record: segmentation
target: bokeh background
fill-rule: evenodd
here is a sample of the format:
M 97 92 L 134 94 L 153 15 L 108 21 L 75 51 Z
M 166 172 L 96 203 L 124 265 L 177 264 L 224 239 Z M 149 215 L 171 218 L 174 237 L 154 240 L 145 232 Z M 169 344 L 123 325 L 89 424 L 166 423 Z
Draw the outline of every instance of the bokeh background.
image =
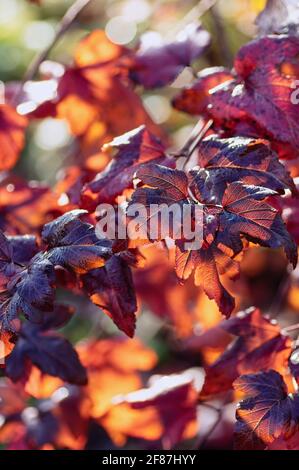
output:
M 171 39 L 185 25 L 197 19 L 212 2 L 207 0 L 197 2 L 193 0 L 108 0 L 93 0 L 82 12 L 72 28 L 67 32 L 50 53 L 48 58 L 65 64 L 71 64 L 73 52 L 80 39 L 93 29 L 105 29 L 107 36 L 114 42 L 131 47 L 136 45 L 141 34 L 147 33 L 149 42 L 158 41 L 159 35 Z M 50 44 L 54 37 L 60 20 L 72 3 L 72 0 L 42 0 L 39 5 L 23 0 L 0 0 L 0 81 L 20 81 L 32 59 Z M 206 58 L 197 64 L 198 69 L 212 65 L 231 65 L 232 59 L 239 47 L 255 34 L 254 20 L 257 14 L 264 6 L 266 0 L 220 0 L 217 4 L 217 10 L 209 11 L 202 16 L 202 22 L 213 34 L 213 43 Z M 64 165 L 72 139 L 66 121 L 47 119 L 32 127 L 27 140 L 28 145 L 16 169 L 27 177 L 53 183 L 58 169 Z M 144 94 L 143 99 L 146 108 L 155 122 L 166 127 L 171 133 L 174 146 L 179 147 L 184 141 L 190 132 L 192 120 L 177 112 L 172 111 L 169 98 L 192 79 L 192 75 L 187 68 L 167 90 L 157 90 Z
M 205 57 L 195 64 L 195 69 L 219 65 L 232 66 L 233 58 L 240 47 L 255 35 L 256 29 L 254 22 L 257 15 L 265 6 L 265 0 L 219 0 L 213 9 L 208 8 L 212 0 L 93 0 L 84 10 L 71 28 L 50 52 L 48 59 L 65 64 L 71 64 L 74 50 L 81 38 L 94 29 L 103 29 L 112 42 L 130 47 L 137 46 L 140 35 L 147 33 L 148 41 L 155 42 L 160 37 L 172 39 L 182 27 L 200 17 L 203 24 L 212 34 L 212 45 Z M 144 301 L 137 323 L 137 336 L 147 345 L 155 350 L 159 358 L 156 373 L 165 374 L 201 366 L 204 361 L 210 364 L 219 352 L 195 341 L 197 333 L 216 324 L 221 318 L 215 305 L 193 287 L 186 288 L 182 295 L 169 272 L 168 260 L 160 253 L 152 253 L 148 267 L 136 279 L 137 292 L 142 296 Z M 5 82 L 20 82 L 33 58 L 50 45 L 54 38 L 61 18 L 73 2 L 72 0 L 41 0 L 40 5 L 24 0 L 0 0 L 0 79 L 3 87 Z M 240 308 L 256 305 L 273 316 L 278 316 L 282 324 L 296 323 L 299 310 L 298 271 L 290 279 L 284 257 L 281 252 L 271 252 L 258 247 L 247 251 L 241 266 L 241 278 L 232 289 Z M 26 147 L 14 171 L 25 178 L 54 185 L 59 178 L 59 170 L 67 165 L 76 145 L 65 120 L 47 118 L 30 124 L 27 134 Z M 170 102 L 172 97 L 192 80 L 192 74 L 187 67 L 169 87 L 152 91 L 141 91 L 144 105 L 154 122 L 162 126 L 170 137 L 170 148 L 175 149 L 182 147 L 197 120 L 172 109 Z M 110 319 L 99 313 L 99 309 L 79 295 L 62 292 L 57 293 L 60 299 L 72 304 L 80 314 L 75 316 L 64 330 L 64 334 L 74 343 L 88 337 L 105 338 L 114 335 L 117 331 Z M 212 435 L 209 447 L 229 447 L 234 419 L 234 405 L 229 405 L 225 408 L 223 422 L 219 430 Z M 205 434 L 215 419 L 213 411 L 203 410 L 201 416 L 201 435 Z M 103 446 L 113 447 L 107 437 L 103 438 L 96 429 L 89 446 L 97 448 L 100 437 Z M 151 294 L 159 285 L 162 291 Z M 194 312 L 194 318 L 188 318 L 189 313 Z M 180 328 L 175 331 L 173 324 Z

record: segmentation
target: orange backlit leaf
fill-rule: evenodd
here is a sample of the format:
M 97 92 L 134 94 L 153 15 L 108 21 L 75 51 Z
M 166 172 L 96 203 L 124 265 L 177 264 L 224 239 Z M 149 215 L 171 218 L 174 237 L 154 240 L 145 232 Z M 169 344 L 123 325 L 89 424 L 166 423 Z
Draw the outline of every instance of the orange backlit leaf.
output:
M 83 365 L 87 368 L 88 374 L 88 378 L 87 393 L 91 401 L 91 415 L 95 418 L 100 418 L 112 407 L 112 399 L 119 394 L 125 394 L 138 389 L 142 386 L 141 378 L 137 372 L 150 370 L 155 364 L 157 359 L 155 353 L 151 350 L 143 346 L 141 342 L 137 340 L 126 340 L 116 338 L 108 340 L 92 341 L 79 345 L 77 349 Z
M 151 440 L 162 440 L 163 449 L 170 449 L 181 441 L 194 436 L 197 428 L 196 417 L 197 392 L 193 380 L 195 377 L 186 372 L 185 374 L 169 376 L 163 376 L 155 380 L 149 388 L 136 391 L 123 397 L 119 397 L 118 403 L 103 418 L 102 423 L 111 436 L 116 442 L 123 443 L 126 436 L 136 437 Z M 122 426 L 117 425 L 122 417 Z M 180 403 L 179 407 L 176 405 Z
M 25 142 L 25 131 L 27 124 L 27 119 L 23 116 L 19 115 L 11 106 L 2 104 L 0 107 L 0 171 L 10 169 L 15 165 L 24 146 Z

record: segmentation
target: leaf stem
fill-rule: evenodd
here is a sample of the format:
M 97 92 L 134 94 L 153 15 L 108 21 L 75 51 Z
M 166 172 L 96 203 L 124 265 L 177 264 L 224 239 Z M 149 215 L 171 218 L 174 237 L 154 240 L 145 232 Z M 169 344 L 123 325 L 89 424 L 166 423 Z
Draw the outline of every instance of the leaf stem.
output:
M 198 145 L 212 125 L 213 124 L 213 120 L 206 121 L 203 125 L 202 121 L 199 120 L 193 129 L 188 139 L 182 148 L 175 154 L 175 158 L 186 158 L 184 163 L 183 168 L 185 168 L 190 158 Z

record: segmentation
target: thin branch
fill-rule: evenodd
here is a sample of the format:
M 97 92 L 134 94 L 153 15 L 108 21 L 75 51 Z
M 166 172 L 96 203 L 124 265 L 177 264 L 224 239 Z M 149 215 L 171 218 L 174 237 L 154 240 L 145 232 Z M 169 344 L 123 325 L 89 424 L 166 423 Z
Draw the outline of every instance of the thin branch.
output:
M 190 146 L 188 156 L 191 157 L 193 153 L 212 125 L 213 124 L 213 120 L 210 120 L 206 122 L 202 129 L 197 136 L 193 141 Z
M 177 152 L 177 156 L 188 156 L 190 152 L 190 148 L 193 143 L 197 137 L 202 131 L 204 124 L 203 122 L 199 120 L 193 128 L 187 140 L 181 149 Z
M 198 121 L 194 127 L 189 137 L 186 142 L 180 150 L 173 155 L 174 158 L 186 158 L 184 163 L 183 168 L 185 168 L 189 160 L 202 139 L 203 139 L 207 132 L 213 124 L 213 120 L 209 120 L 209 121 L 202 123 L 202 121 Z
M 68 30 L 81 12 L 92 0 L 76 0 L 68 9 L 63 17 L 60 22 L 55 36 L 51 42 L 45 49 L 38 53 L 29 66 L 26 71 L 23 78 L 19 89 L 14 97 L 14 102 L 16 102 L 22 90 L 24 83 L 28 81 L 33 79 L 37 72 L 41 63 L 47 58 L 49 54 L 52 49 Z

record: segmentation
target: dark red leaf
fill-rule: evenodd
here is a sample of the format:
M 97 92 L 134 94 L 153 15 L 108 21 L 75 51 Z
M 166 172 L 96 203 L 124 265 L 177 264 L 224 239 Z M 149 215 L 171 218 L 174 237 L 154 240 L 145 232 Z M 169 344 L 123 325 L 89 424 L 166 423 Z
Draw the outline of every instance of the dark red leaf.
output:
M 61 304 L 55 304 L 52 311 L 48 312 L 44 315 L 42 323 L 38 326 L 44 331 L 51 329 L 58 329 L 63 327 L 72 319 L 74 312 L 74 308 L 67 305 Z
M 63 380 L 80 385 L 85 385 L 87 382 L 87 377 L 85 369 L 81 364 L 79 360 L 78 355 L 69 342 L 62 337 L 54 334 L 50 335 L 43 334 L 38 328 L 27 325 L 22 328 L 20 336 L 14 349 L 7 359 L 6 366 L 6 374 L 14 381 L 18 381 L 24 376 L 28 359 L 46 374 L 59 377 Z
M 0 312 L 1 326 L 4 330 L 15 331 L 14 323 L 21 313 L 27 318 L 34 322 L 41 322 L 45 312 L 51 311 L 53 307 L 54 297 L 54 289 L 53 287 L 55 278 L 53 265 L 49 261 L 38 254 L 32 260 L 28 268 L 21 271 L 12 279 L 8 287 L 9 289 L 1 294 L 1 303 Z
M 209 91 L 217 86 L 234 78 L 230 71 L 222 67 L 211 67 L 199 72 L 196 80 L 193 84 L 185 88 L 173 99 L 172 104 L 177 110 L 185 112 L 192 115 L 196 115 L 205 114 L 208 105 L 210 101 Z
M 259 131 L 259 135 L 275 141 L 292 149 L 294 156 L 298 155 L 298 148 L 299 128 L 297 118 L 298 106 L 292 98 L 294 80 L 298 79 L 299 67 L 298 63 L 299 47 L 299 37 L 282 35 L 264 37 L 251 42 L 241 48 L 235 60 L 234 67 L 237 75 L 235 80 L 223 84 L 211 91 L 209 112 L 218 125 L 234 130 L 240 121 L 253 122 Z
M 131 79 L 147 88 L 152 88 L 161 87 L 172 82 L 186 66 L 190 66 L 192 62 L 200 57 L 210 43 L 210 34 L 197 24 L 189 24 L 186 28 L 179 33 L 175 41 L 154 46 L 150 44 L 148 45 L 141 41 L 141 45 L 130 68 L 130 75 Z
M 188 180 L 186 174 L 182 171 L 166 167 L 152 163 L 150 163 L 138 169 L 135 176 L 138 179 L 145 185 L 167 193 L 165 199 L 169 200 L 169 204 L 188 199 Z
M 83 286 L 93 302 L 105 311 L 112 319 L 118 328 L 126 333 L 129 337 L 133 337 L 136 323 L 135 313 L 137 309 L 137 303 L 131 270 L 126 261 L 121 258 L 122 257 L 114 254 L 106 263 L 104 267 L 90 271 L 82 277 Z
M 37 254 L 38 250 L 36 237 L 31 235 L 20 235 L 18 236 L 8 236 L 9 243 L 12 248 L 12 258 L 15 263 L 20 264 L 26 266 L 35 255 Z
M 212 192 L 223 194 L 227 184 L 238 180 L 248 184 L 252 184 L 265 187 L 274 190 L 283 194 L 286 188 L 296 190 L 292 179 L 285 168 L 279 161 L 277 155 L 271 150 L 269 142 L 261 139 L 254 139 L 242 137 L 238 137 L 226 139 L 221 139 L 212 135 L 202 141 L 198 148 L 198 161 L 199 167 L 205 169 L 205 177 L 208 178 Z
M 145 226 L 144 237 L 153 240 L 152 225 L 147 222 L 153 222 L 152 214 L 149 210 L 151 205 L 165 204 L 170 207 L 177 202 L 182 206 L 182 214 L 187 206 L 193 210 L 202 208 L 202 220 L 193 222 L 201 225 L 197 227 L 198 234 L 202 232 L 201 247 L 194 249 L 185 247 L 185 241 L 178 230 L 183 227 L 185 220 L 183 214 L 180 220 L 180 226 L 175 228 L 177 236 L 172 233 L 165 234 L 173 238 L 177 246 L 176 259 L 176 271 L 180 279 L 185 280 L 195 271 L 195 283 L 203 287 L 209 298 L 215 299 L 220 309 L 225 315 L 229 315 L 234 307 L 234 302 L 231 296 L 224 288 L 220 280 L 220 275 L 227 273 L 232 278 L 236 277 L 238 271 L 236 261 L 229 259 L 234 257 L 243 250 L 243 238 L 258 244 L 272 248 L 283 247 L 289 260 L 295 265 L 297 261 L 297 251 L 296 246 L 286 230 L 277 210 L 262 200 L 276 193 L 270 189 L 259 186 L 244 185 L 236 180 L 227 185 L 224 181 L 221 189 L 221 172 L 219 176 L 220 184 L 213 180 L 216 176 L 209 177 L 208 170 L 192 169 L 187 175 L 182 171 L 172 169 L 157 165 L 150 164 L 137 171 L 136 177 L 142 181 L 133 194 L 127 210 L 128 216 L 135 203 L 142 204 L 147 210 L 145 214 L 146 220 L 140 225 Z M 165 235 L 161 228 L 161 222 L 157 220 L 156 240 L 165 239 Z M 238 178 L 238 173 L 231 170 L 232 174 L 227 169 L 226 178 L 231 181 Z M 251 171 L 244 166 L 244 173 Z M 273 177 L 269 175 L 268 181 Z
M 20 236 L 6 237 L 0 229 L 0 291 L 5 289 L 10 280 L 19 272 L 21 271 L 24 266 L 28 265 L 31 259 L 37 253 L 38 249 L 35 236 Z
M 283 247 L 287 257 L 295 268 L 297 261 L 297 249 L 294 242 L 288 233 L 284 224 L 276 210 L 266 203 L 260 200 L 272 194 L 269 190 L 255 186 L 246 186 L 236 182 L 229 185 L 224 194 L 222 202 L 224 210 L 220 217 L 220 229 L 217 238 L 218 243 L 220 243 L 236 252 L 235 248 L 236 242 L 242 233 L 248 240 L 263 246 L 274 248 Z
M 105 262 L 105 260 L 109 258 L 111 251 L 110 243 L 106 240 L 100 239 L 96 235 L 94 225 L 80 221 L 80 217 L 88 212 L 86 211 L 77 209 L 66 213 L 52 222 L 45 225 L 42 234 L 43 241 L 47 244 L 48 250 L 46 255 L 49 261 L 55 265 L 59 265 L 65 268 L 80 273 L 84 273 L 90 270 L 103 266 Z
M 263 316 L 258 309 L 249 309 L 228 320 L 221 322 L 220 327 L 228 333 L 237 337 L 229 345 L 222 355 L 212 364 L 206 368 L 206 376 L 204 385 L 201 394 L 202 398 L 225 392 L 232 389 L 232 385 L 235 379 L 241 375 L 269 369 L 274 369 L 283 374 L 287 371 L 288 361 L 291 351 L 292 342 L 288 336 L 283 335 L 279 326 L 275 321 Z
M 246 398 L 240 403 L 236 413 L 237 421 L 235 431 L 235 442 L 237 449 L 248 450 L 254 450 L 263 449 L 278 437 L 289 438 L 299 429 L 299 394 L 288 395 L 286 385 L 281 375 L 273 369 L 269 371 L 246 375 L 240 377 L 234 382 L 234 386 L 237 391 L 245 394 Z
M 98 174 L 95 179 L 86 185 L 83 189 L 83 205 L 93 210 L 99 203 L 114 203 L 117 196 L 121 194 L 124 190 L 133 187 L 133 175 L 144 164 L 151 161 L 167 165 L 170 161 L 165 154 L 165 149 L 158 139 L 154 136 L 143 126 L 142 126 L 114 139 L 110 144 L 105 145 L 106 151 L 114 151 L 115 153 L 111 162 L 104 171 Z

